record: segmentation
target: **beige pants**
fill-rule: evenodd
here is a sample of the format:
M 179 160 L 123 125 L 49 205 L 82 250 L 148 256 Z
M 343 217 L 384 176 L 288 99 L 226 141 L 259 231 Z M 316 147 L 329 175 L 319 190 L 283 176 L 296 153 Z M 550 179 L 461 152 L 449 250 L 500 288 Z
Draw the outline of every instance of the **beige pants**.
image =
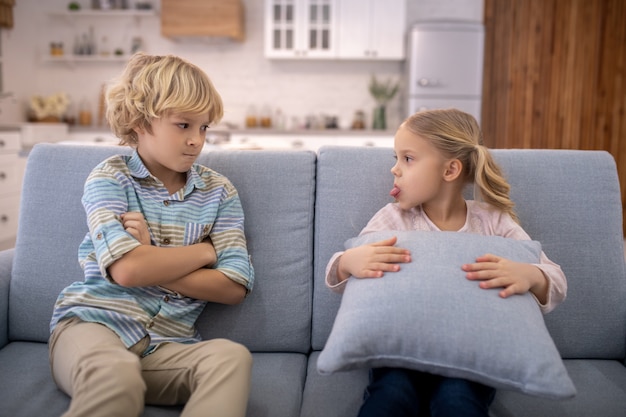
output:
M 188 417 L 202 416 L 241 417 L 245 416 L 249 391 L 252 356 L 244 346 L 225 339 L 217 339 L 190 344 L 168 343 L 161 346 L 153 353 L 143 358 L 132 351 L 142 351 L 147 343 L 147 339 L 127 350 L 117 335 L 105 326 L 99 324 L 83 322 L 77 319 L 69 319 L 58 324 L 50 338 L 50 360 L 53 376 L 58 386 L 72 398 L 70 408 L 63 416 L 109 417 L 141 415 L 145 404 L 160 405 L 186 404 L 181 416 Z

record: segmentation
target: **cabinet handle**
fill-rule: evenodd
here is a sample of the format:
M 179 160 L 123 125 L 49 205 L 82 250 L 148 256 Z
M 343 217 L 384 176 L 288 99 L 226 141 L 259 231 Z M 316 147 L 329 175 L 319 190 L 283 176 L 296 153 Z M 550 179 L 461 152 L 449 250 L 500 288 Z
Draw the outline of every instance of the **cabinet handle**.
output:
M 422 78 L 420 78 L 417 82 L 419 86 L 424 87 L 440 87 L 440 81 L 436 79 Z
M 7 223 L 9 219 L 10 218 L 6 215 L 2 215 L 1 217 L 0 215 L 0 222 L 3 223 Z
M 4 180 L 8 177 L 7 176 L 4 172 L 0 172 L 0 180 Z
M 0 139 L 0 147 L 4 147 L 6 144 L 4 140 Z

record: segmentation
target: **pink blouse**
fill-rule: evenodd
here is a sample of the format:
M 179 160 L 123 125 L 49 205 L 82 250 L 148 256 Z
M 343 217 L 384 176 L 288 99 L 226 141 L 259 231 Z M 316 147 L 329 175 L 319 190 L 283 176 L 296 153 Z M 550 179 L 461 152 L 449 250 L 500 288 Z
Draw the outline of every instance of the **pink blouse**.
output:
M 459 232 L 473 233 L 483 235 L 494 235 L 521 240 L 530 240 L 529 234 L 507 214 L 486 203 L 473 200 L 466 200 L 467 212 L 466 222 Z M 431 220 L 420 207 L 409 210 L 403 210 L 395 203 L 389 203 L 375 214 L 361 232 L 360 235 L 377 231 L 391 230 L 406 231 L 441 231 Z M 567 282 L 564 274 L 559 265 L 549 260 L 543 251 L 540 257 L 540 263 L 535 265 L 542 270 L 548 280 L 549 286 L 547 302 L 543 305 L 537 300 L 541 310 L 545 314 L 552 310 L 565 299 L 567 290 Z M 339 284 L 337 275 L 338 259 L 344 252 L 337 252 L 331 258 L 326 269 L 326 285 L 334 291 L 339 293 L 343 292 L 347 279 Z

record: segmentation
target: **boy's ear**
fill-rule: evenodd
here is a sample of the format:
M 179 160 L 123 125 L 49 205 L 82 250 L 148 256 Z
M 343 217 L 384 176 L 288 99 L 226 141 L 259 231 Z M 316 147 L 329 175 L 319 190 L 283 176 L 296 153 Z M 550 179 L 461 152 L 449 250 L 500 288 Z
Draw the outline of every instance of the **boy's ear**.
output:
M 460 177 L 463 167 L 462 162 L 458 159 L 452 159 L 447 161 L 444 174 L 444 180 L 449 181 L 453 181 Z

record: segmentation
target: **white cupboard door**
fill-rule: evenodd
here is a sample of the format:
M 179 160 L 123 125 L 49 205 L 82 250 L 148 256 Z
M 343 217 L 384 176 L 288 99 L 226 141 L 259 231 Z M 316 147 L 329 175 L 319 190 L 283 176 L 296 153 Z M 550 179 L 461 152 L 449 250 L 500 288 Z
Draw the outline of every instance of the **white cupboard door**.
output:
M 19 194 L 13 194 L 15 195 L 3 196 L 0 200 L 0 242 L 10 239 L 13 239 L 17 233 L 20 198 Z
M 371 17 L 370 40 L 370 47 L 374 54 L 374 58 L 392 60 L 401 60 L 405 58 L 406 6 L 406 0 L 372 0 L 370 4 Z
M 17 153 L 12 154 L 0 154 L 0 196 L 3 196 L 7 194 L 19 193 L 21 189 L 22 177 L 23 175 L 20 162 L 20 158 Z
M 339 16 L 340 24 L 338 28 L 338 54 L 340 58 L 353 59 L 361 59 L 371 57 L 370 36 L 370 0 L 341 0 L 339 7 Z
M 405 55 L 406 0 L 341 0 L 339 7 L 338 52 L 339 58 L 348 59 L 379 59 L 400 60 L 404 59 Z
M 307 54 L 313 58 L 334 58 L 336 55 L 336 0 L 308 0 L 304 12 L 304 18 L 307 22 L 304 26 L 307 30 L 303 34 L 305 43 L 304 48 Z
M 293 0 L 266 0 L 265 4 L 266 8 L 265 13 L 265 52 L 267 57 L 290 57 L 295 55 L 296 49 L 296 36 L 295 32 L 297 26 L 295 5 Z
M 336 53 L 336 0 L 266 0 L 265 55 L 271 58 L 334 58 Z

